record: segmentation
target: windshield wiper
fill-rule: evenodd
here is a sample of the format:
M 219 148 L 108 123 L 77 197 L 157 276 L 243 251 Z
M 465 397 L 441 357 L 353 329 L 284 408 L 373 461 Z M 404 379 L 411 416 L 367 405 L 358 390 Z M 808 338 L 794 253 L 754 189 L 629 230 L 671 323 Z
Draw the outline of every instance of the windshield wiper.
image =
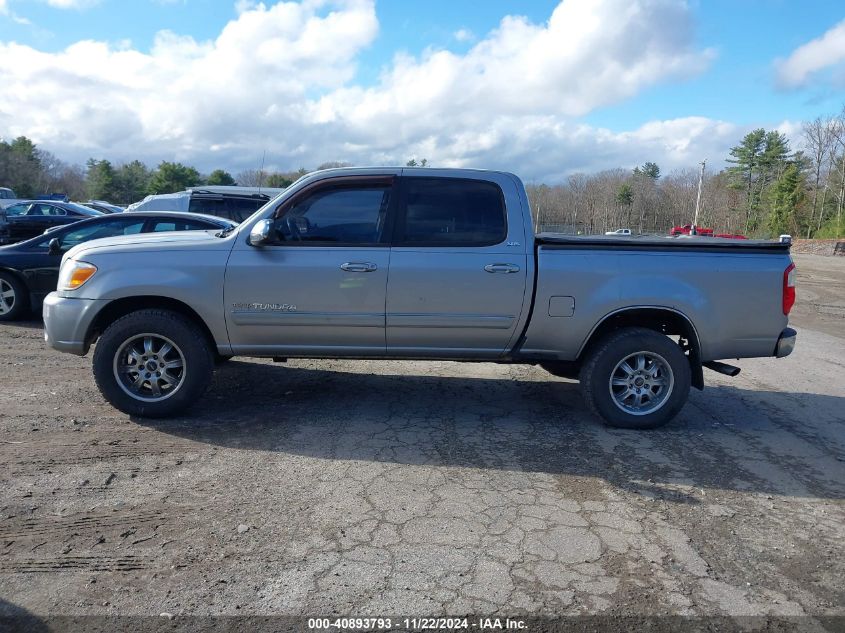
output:
M 230 226 L 216 233 L 215 234 L 216 237 L 218 237 L 222 238 L 227 236 L 237 228 L 237 226 Z

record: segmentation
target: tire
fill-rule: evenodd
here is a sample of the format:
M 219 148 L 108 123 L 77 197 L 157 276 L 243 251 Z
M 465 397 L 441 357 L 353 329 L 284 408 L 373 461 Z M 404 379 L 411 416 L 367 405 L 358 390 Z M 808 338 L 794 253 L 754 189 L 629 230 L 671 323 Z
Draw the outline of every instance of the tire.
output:
M 27 314 L 29 309 L 29 293 L 25 285 L 15 275 L 5 272 L 0 272 L 0 322 L 19 320 Z
M 580 381 L 583 396 L 589 408 L 609 426 L 628 429 L 650 429 L 660 427 L 674 418 L 687 401 L 691 379 L 689 361 L 679 345 L 664 335 L 649 329 L 631 327 L 613 332 L 596 344 L 588 356 L 581 370 Z M 637 362 L 644 358 L 644 364 Z
M 197 324 L 178 313 L 157 309 L 147 309 L 133 312 L 115 321 L 104 331 L 95 348 L 93 359 L 93 371 L 96 382 L 103 396 L 116 408 L 129 415 L 154 418 L 168 417 L 181 412 L 201 397 L 208 387 L 213 374 L 214 358 L 212 347 Z

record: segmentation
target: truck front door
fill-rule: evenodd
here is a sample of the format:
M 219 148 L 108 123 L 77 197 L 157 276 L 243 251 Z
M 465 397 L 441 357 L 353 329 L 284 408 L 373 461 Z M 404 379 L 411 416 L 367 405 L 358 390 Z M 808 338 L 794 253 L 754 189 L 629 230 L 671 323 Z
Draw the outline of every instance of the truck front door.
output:
M 252 246 L 239 237 L 227 265 L 224 294 L 226 319 L 230 341 L 235 354 L 299 356 L 383 356 L 385 352 L 385 301 L 390 253 L 387 222 L 394 189 L 394 175 L 381 176 L 339 177 L 318 181 L 289 198 L 274 212 L 270 243 L 258 247 Z
M 447 358 L 494 358 L 500 356 L 514 337 L 524 303 L 528 271 L 524 230 L 522 222 L 508 222 L 507 206 L 514 205 L 519 211 L 514 217 L 522 217 L 517 196 L 507 200 L 502 186 L 493 180 L 434 177 L 403 176 L 400 192 L 391 258 L 386 307 L 388 355 L 397 356 Z

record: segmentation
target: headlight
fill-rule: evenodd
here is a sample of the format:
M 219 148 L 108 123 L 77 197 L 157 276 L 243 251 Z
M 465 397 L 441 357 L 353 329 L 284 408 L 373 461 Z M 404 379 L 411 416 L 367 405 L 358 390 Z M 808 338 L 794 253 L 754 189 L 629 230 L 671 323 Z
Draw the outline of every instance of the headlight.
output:
M 61 291 L 71 291 L 80 287 L 85 283 L 96 273 L 97 267 L 90 263 L 78 261 L 71 259 L 64 262 L 61 268 L 59 276 L 57 289 Z

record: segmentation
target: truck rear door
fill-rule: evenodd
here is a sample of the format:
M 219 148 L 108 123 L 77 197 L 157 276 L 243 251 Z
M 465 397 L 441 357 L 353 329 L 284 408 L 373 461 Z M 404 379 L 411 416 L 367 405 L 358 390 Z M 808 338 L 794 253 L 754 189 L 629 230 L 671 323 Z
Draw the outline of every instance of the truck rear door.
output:
M 386 307 L 387 351 L 392 356 L 451 358 L 492 358 L 501 355 L 515 335 L 525 299 L 528 269 L 526 241 L 522 221 L 509 221 L 508 206 L 520 204 L 517 196 L 510 192 L 511 199 L 506 200 L 506 190 L 514 184 L 502 175 L 502 182 L 496 182 L 497 175 L 491 173 L 490 180 L 432 176 L 403 176 L 400 182 L 399 200 L 391 254 Z M 521 210 L 514 219 L 521 220 Z

